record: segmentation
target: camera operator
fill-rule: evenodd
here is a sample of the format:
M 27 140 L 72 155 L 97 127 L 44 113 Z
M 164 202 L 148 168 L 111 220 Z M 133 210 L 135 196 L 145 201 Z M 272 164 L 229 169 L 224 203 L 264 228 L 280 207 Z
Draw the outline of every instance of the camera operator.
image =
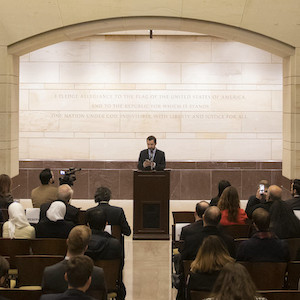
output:
M 65 176 L 59 178 L 60 185 L 65 184 L 69 184 L 67 185 L 71 186 L 73 185 L 75 180 L 76 180 L 76 175 L 74 174 L 78 171 L 81 171 L 81 168 L 69 168 L 69 170 L 67 171 L 61 171 L 60 173 Z

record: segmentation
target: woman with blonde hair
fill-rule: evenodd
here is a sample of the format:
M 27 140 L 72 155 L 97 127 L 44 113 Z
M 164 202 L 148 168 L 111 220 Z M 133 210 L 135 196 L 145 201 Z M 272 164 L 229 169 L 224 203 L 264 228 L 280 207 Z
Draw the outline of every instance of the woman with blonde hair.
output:
M 13 202 L 13 198 L 11 194 L 11 179 L 8 175 L 4 174 L 1 174 L 0 177 L 0 208 L 3 209 L 1 208 L 7 209 L 9 205 Z
M 35 238 L 35 231 L 34 227 L 30 225 L 25 215 L 25 212 L 23 207 L 20 203 L 14 202 L 8 208 L 8 210 L 9 220 L 3 224 L 3 238 L 18 239 L 30 239 Z
M 187 290 L 187 298 L 190 299 L 190 290 L 200 290 L 211 291 L 216 280 L 223 266 L 229 262 L 234 262 L 234 259 L 230 256 L 228 251 L 223 243 L 218 236 L 212 235 L 206 238 L 199 249 L 197 255 L 195 259 L 191 265 L 191 269 L 190 273 L 188 277 Z
M 227 263 L 224 267 L 220 273 L 216 281 L 212 291 L 213 297 L 204 299 L 205 300 L 224 300 L 222 299 L 231 300 L 267 300 L 265 297 L 261 297 L 257 294 L 255 285 L 252 280 L 251 277 L 245 267 L 238 263 Z
M 221 225 L 225 226 L 230 225 L 245 224 L 245 222 L 248 218 L 244 210 L 240 208 L 240 202 L 238 193 L 235 187 L 231 186 L 229 186 L 224 190 L 218 203 L 218 207 L 221 211 L 222 215 L 220 222 Z

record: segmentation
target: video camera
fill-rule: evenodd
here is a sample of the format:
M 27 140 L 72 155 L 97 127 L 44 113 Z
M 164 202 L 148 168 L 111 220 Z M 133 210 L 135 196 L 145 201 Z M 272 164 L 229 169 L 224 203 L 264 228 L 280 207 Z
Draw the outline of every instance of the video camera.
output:
M 59 178 L 59 182 L 61 186 L 63 184 L 67 184 L 71 187 L 76 179 L 76 175 L 74 174 L 78 171 L 81 171 L 81 168 L 69 168 L 69 170 L 65 171 L 60 171 L 60 174 L 63 175 L 63 176 Z

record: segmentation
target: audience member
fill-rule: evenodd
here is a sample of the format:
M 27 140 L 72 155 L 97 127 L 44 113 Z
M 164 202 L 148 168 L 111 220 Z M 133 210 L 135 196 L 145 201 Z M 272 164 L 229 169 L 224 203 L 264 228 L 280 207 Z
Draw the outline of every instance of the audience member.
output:
M 212 198 L 210 202 L 210 206 L 217 206 L 220 198 L 225 188 L 229 187 L 230 186 L 231 186 L 230 182 L 226 180 L 221 180 L 218 184 L 218 195 L 216 197 Z
M 66 291 L 68 287 L 67 283 L 64 279 L 64 275 L 66 271 L 67 267 L 67 263 L 69 259 L 76 257 L 80 255 L 84 255 L 84 253 L 87 249 L 89 241 L 91 236 L 91 232 L 90 228 L 84 225 L 78 225 L 71 230 L 68 237 L 67 242 L 67 252 L 66 256 L 64 260 L 54 265 L 45 268 L 43 276 L 42 284 L 42 288 L 44 292 L 62 293 Z M 88 291 L 95 290 L 104 290 L 106 294 L 106 288 L 103 269 L 95 266 L 94 265 L 91 277 L 91 284 Z
M 13 202 L 13 198 L 11 194 L 11 179 L 8 175 L 4 174 L 1 174 L 0 177 L 0 209 L 7 209 L 9 205 Z
M 215 297 L 203 299 L 206 300 L 253 300 L 268 300 L 263 297 L 261 297 L 257 294 L 255 285 L 252 280 L 248 272 L 245 267 L 238 263 L 227 263 L 223 268 L 220 273 L 214 285 L 212 293 Z
M 32 203 L 34 208 L 40 208 L 40 206 L 44 203 L 54 201 L 57 199 L 57 187 L 51 186 L 54 182 L 54 176 L 52 171 L 48 168 L 47 168 L 42 171 L 41 172 L 39 176 L 40 177 L 41 185 L 31 191 L 31 195 Z
M 260 204 L 261 203 L 265 203 L 266 201 L 266 197 L 269 186 L 270 186 L 268 181 L 266 180 L 261 180 L 258 185 L 257 188 L 256 194 L 249 197 L 245 211 L 249 217 L 249 213 L 252 212 L 252 208 L 256 205 Z
M 190 290 L 200 290 L 211 291 L 216 280 L 221 270 L 227 262 L 234 262 L 234 260 L 229 254 L 222 241 L 216 236 L 207 236 L 203 242 L 197 254 L 196 259 L 192 262 L 191 267 L 191 271 L 188 278 L 187 291 L 187 298 L 190 299 Z
M 96 300 L 85 293 L 88 289 L 91 283 L 91 276 L 93 269 L 93 261 L 88 257 L 83 255 L 79 255 L 71 258 L 67 261 L 66 272 L 64 276 L 65 279 L 68 283 L 68 289 L 64 293 L 60 294 L 54 294 L 42 295 L 41 300 L 57 300 L 68 299 L 77 300 L 75 299 L 82 300 Z
M 286 202 L 291 209 L 296 210 L 300 210 L 300 179 L 294 179 L 291 185 L 291 191 L 293 198 L 286 201 Z
M 181 234 L 180 236 L 180 240 L 185 240 L 188 235 L 192 235 L 195 233 L 193 232 L 198 232 L 203 226 L 203 215 L 205 211 L 209 206 L 209 204 L 205 201 L 200 201 L 200 202 L 196 204 L 195 213 L 194 212 L 195 222 L 188 225 L 182 228 Z
M 287 244 L 283 241 L 279 239 L 274 233 L 270 231 L 269 227 L 270 223 L 270 216 L 269 212 L 262 208 L 258 208 L 253 212 L 252 217 L 254 227 L 257 231 L 250 239 L 243 242 L 240 245 L 237 252 L 237 260 L 241 261 L 266 262 L 284 262 L 289 261 L 289 250 Z
M 111 236 L 108 232 L 104 231 L 105 227 L 107 223 L 107 219 L 105 213 L 101 208 L 96 210 L 92 210 L 88 212 L 87 217 L 88 224 L 92 231 L 91 237 L 86 254 L 94 260 L 98 260 L 103 259 L 103 260 L 121 258 L 122 251 L 120 242 L 115 238 Z
M 9 267 L 10 269 L 9 263 L 4 257 L 0 256 L 0 286 L 4 288 L 9 288 L 10 286 L 8 279 L 8 275 Z M 3 297 L 0 296 L 0 300 L 7 300 L 7 298 Z
M 65 221 L 64 219 L 66 212 L 66 206 L 63 202 L 59 201 L 53 201 L 50 206 L 46 213 L 46 217 L 37 224 L 35 228 L 36 232 L 36 238 L 61 238 L 66 239 L 70 231 L 74 226 L 73 222 Z
M 215 235 L 219 236 L 226 246 L 231 256 L 235 258 L 235 250 L 233 241 L 232 237 L 226 235 L 219 230 L 217 226 L 218 226 L 221 219 L 221 213 L 218 207 L 214 206 L 209 206 L 205 211 L 203 215 L 203 228 L 194 234 L 187 237 L 184 243 L 183 248 L 181 252 L 181 260 L 194 260 L 198 251 L 198 250 L 202 243 L 205 238 L 211 235 Z
M 87 213 L 92 210 L 101 208 L 105 213 L 107 217 L 108 224 L 113 225 L 119 225 L 121 228 L 121 233 L 128 236 L 131 234 L 131 230 L 129 225 L 126 219 L 124 212 L 122 208 L 110 205 L 109 203 L 111 196 L 111 192 L 109 188 L 105 187 L 99 187 L 96 192 L 94 198 L 95 198 L 95 202 L 99 204 L 95 207 L 91 208 L 87 210 Z
M 64 219 L 67 221 L 70 221 L 77 225 L 78 221 L 78 217 L 80 209 L 73 206 L 69 203 L 73 195 L 73 189 L 67 184 L 63 184 L 58 187 L 57 198 L 56 202 L 57 201 L 61 201 L 65 203 L 66 207 L 66 214 Z M 52 202 L 46 202 L 48 203 L 43 203 L 40 207 L 40 220 L 43 220 L 46 216 L 46 212 L 49 208 Z
M 25 212 L 23 207 L 20 203 L 14 202 L 8 208 L 8 210 L 9 220 L 3 224 L 3 231 L 2 236 L 3 238 L 18 239 L 31 239 L 35 238 L 35 231 L 34 227 L 30 225 L 25 215 Z
M 244 210 L 240 208 L 240 202 L 238 193 L 235 187 L 231 186 L 230 186 L 226 188 L 225 189 L 222 194 L 218 203 L 218 207 L 221 211 L 222 215 L 220 222 L 220 224 L 224 226 L 231 225 L 241 224 L 245 224 L 245 221 L 248 219 L 246 214 Z

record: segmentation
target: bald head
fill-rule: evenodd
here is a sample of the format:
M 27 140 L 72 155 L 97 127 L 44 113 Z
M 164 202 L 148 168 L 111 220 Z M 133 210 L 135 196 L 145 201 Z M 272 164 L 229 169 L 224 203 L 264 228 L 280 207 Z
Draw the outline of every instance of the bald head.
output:
M 63 184 L 58 187 L 58 199 L 64 201 L 66 204 L 69 203 L 70 199 L 72 198 L 73 192 L 72 188 L 67 184 Z
M 217 226 L 219 223 L 221 219 L 221 213 L 220 209 L 216 206 L 209 206 L 205 211 L 203 216 L 203 220 L 204 226 Z
M 272 201 L 281 200 L 282 193 L 282 189 L 279 186 L 275 185 L 271 185 L 268 190 L 267 195 L 267 201 Z
M 200 201 L 200 202 L 196 204 L 196 212 L 199 218 L 202 218 L 205 211 L 209 206 L 208 202 L 204 201 Z

